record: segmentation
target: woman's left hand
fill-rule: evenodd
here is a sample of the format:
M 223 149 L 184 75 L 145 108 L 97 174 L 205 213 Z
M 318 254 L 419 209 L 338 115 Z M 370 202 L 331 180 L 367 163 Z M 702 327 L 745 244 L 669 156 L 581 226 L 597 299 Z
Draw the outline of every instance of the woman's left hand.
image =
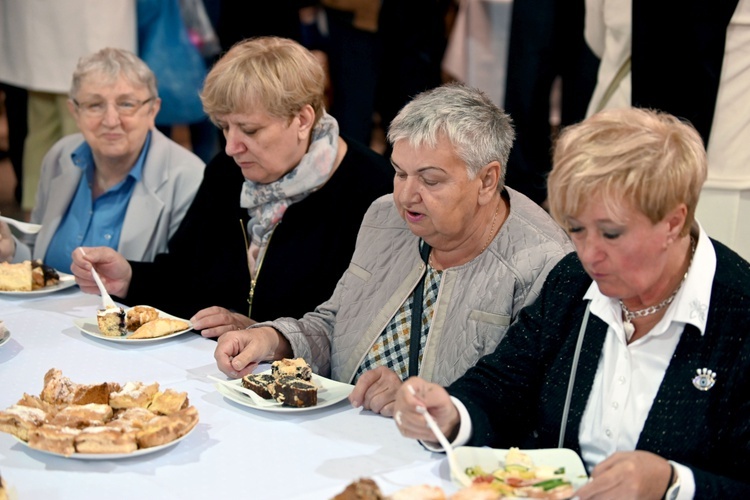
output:
M 669 461 L 650 452 L 636 450 L 628 452 L 618 452 L 612 455 L 597 465 L 592 472 L 590 481 L 575 492 L 576 496 L 582 500 L 595 499 L 623 498 L 642 499 L 662 499 L 667 488 L 671 472 Z
M 354 407 L 361 407 L 387 417 L 393 416 L 394 406 L 397 392 L 402 383 L 397 374 L 387 367 L 380 366 L 372 370 L 365 372 L 358 380 L 353 390 L 348 399 Z
M 202 336 L 212 338 L 218 337 L 229 331 L 244 329 L 257 322 L 241 314 L 232 312 L 222 307 L 214 306 L 202 310 L 195 314 L 190 320 L 195 330 L 200 330 Z

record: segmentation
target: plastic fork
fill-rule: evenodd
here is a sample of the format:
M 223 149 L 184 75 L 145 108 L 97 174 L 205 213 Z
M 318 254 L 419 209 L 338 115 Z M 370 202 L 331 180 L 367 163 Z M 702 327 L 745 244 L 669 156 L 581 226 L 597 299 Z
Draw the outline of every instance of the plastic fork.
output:
M 440 429 L 436 422 L 424 406 L 417 406 L 415 410 L 423 416 L 427 424 L 446 453 L 451 473 L 456 480 L 463 486 L 470 486 L 473 482 L 459 465 L 452 446 Z M 407 386 L 411 393 L 416 396 L 416 392 L 412 386 Z
M 101 280 L 96 270 L 92 263 L 91 273 L 100 291 L 102 298 L 102 304 L 104 309 L 116 308 L 118 307 L 108 293 Z M 78 247 L 82 255 L 86 256 L 85 252 L 82 247 Z
M 3 221 L 10 225 L 14 226 L 22 232 L 28 234 L 36 234 L 42 229 L 42 225 L 38 224 L 29 223 L 23 222 L 4 216 L 0 215 L 0 221 Z

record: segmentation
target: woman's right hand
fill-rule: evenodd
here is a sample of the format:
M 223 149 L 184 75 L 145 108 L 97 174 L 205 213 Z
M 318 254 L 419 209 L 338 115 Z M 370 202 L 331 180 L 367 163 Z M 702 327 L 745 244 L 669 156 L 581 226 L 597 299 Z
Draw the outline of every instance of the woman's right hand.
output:
M 218 368 L 225 374 L 233 378 L 240 378 L 252 372 L 262 361 L 276 360 L 291 356 L 291 347 L 287 339 L 282 336 L 278 331 L 271 327 L 260 327 L 251 329 L 230 331 L 220 336 L 218 340 L 214 355 Z
M 128 261 L 119 253 L 108 247 L 86 247 L 84 255 L 77 247 L 72 253 L 71 271 L 75 278 L 77 283 L 83 292 L 93 294 L 100 293 L 91 273 L 92 264 L 95 267 L 108 293 L 120 297 L 126 297 L 132 277 L 132 269 Z
M 396 395 L 394 410 L 394 419 L 402 435 L 424 441 L 437 444 L 435 436 L 425 421 L 424 416 L 415 409 L 419 406 L 426 408 L 448 440 L 453 440 L 458 431 L 460 416 L 448 393 L 442 386 L 428 382 L 419 377 L 411 377 L 401 385 Z
M 7 262 L 12 260 L 16 249 L 15 241 L 7 223 L 0 221 L 0 262 Z

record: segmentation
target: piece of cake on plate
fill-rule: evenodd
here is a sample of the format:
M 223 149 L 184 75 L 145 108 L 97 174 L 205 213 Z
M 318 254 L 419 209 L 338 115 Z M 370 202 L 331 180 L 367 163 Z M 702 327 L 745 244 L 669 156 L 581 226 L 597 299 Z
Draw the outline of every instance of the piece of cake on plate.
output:
M 139 407 L 144 408 L 148 408 L 152 401 L 154 396 L 159 390 L 159 384 L 156 382 L 148 385 L 141 382 L 127 382 L 120 391 L 111 393 L 109 401 L 110 406 L 114 409 L 125 409 Z
M 80 429 L 63 426 L 46 424 L 29 432 L 28 445 L 33 448 L 69 456 L 75 453 L 75 438 L 81 431 Z
M 134 306 L 126 312 L 125 325 L 126 330 L 131 331 L 135 331 L 143 325 L 149 322 L 156 320 L 159 316 L 158 311 L 154 308 L 147 306 Z
M 277 379 L 270 391 L 276 400 L 286 406 L 301 408 L 313 406 L 317 405 L 317 393 L 318 389 L 316 385 L 309 381 L 287 376 Z
M 303 358 L 288 359 L 286 358 L 281 360 L 272 362 L 271 373 L 276 379 L 287 376 L 292 376 L 304 380 L 311 380 L 312 370 Z
M 125 430 L 125 429 L 106 426 L 96 426 L 83 429 L 75 438 L 75 448 L 78 453 L 101 454 L 121 454 L 130 453 L 138 449 L 135 432 Z
M 0 432 L 5 432 L 13 435 L 24 441 L 28 440 L 29 433 L 45 423 L 47 416 L 45 412 L 40 409 L 17 405 L 14 405 L 4 410 L 0 411 Z
M 0 262 L 0 291 L 32 291 L 32 262 L 27 260 L 23 262 L 14 264 L 4 262 Z
M 59 369 L 52 368 L 44 375 L 44 387 L 40 396 L 41 400 L 53 404 L 70 404 L 83 405 L 91 403 L 102 404 L 108 404 L 110 393 L 119 389 L 119 384 L 113 383 L 106 383 L 91 385 L 74 383 L 68 378 L 63 376 Z
M 100 331 L 104 336 L 120 337 L 126 335 L 127 331 L 125 327 L 125 313 L 122 308 L 116 306 L 108 308 L 97 310 L 97 323 Z
M 242 386 L 254 392 L 265 399 L 270 399 L 273 397 L 270 390 L 276 382 L 276 378 L 268 373 L 264 373 L 262 374 L 251 374 L 247 375 L 242 378 Z

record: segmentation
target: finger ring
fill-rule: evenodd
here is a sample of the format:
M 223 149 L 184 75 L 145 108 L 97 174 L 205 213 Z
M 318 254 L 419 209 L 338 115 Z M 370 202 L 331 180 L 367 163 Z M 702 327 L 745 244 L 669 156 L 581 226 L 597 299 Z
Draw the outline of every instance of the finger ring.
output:
M 402 413 L 401 411 L 397 411 L 394 416 L 394 419 L 399 427 L 402 423 Z

